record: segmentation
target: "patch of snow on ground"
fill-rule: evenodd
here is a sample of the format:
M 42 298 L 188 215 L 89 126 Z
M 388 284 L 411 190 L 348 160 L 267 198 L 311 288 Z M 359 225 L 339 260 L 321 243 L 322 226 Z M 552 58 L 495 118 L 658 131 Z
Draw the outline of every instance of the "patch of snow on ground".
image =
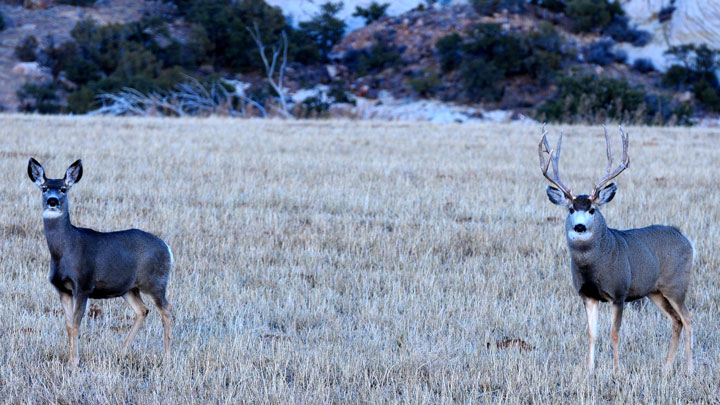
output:
M 497 110 L 487 111 L 472 107 L 447 103 L 437 100 L 399 100 L 394 98 L 387 92 L 381 90 L 379 99 L 369 99 L 357 96 L 355 106 L 348 104 L 333 104 L 330 109 L 330 116 L 341 116 L 362 119 L 370 119 L 400 121 L 426 121 L 436 123 L 507 123 L 511 122 L 529 124 L 537 124 L 534 120 L 510 111 Z

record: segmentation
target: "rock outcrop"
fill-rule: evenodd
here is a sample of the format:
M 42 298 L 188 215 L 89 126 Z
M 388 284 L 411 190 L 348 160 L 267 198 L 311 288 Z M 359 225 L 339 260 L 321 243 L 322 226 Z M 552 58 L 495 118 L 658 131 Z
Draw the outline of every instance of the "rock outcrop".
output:
M 671 46 L 691 43 L 700 44 L 704 43 L 716 48 L 720 42 L 720 2 L 715 1 L 695 0 L 625 0 L 620 3 L 633 24 L 653 34 L 653 39 L 647 46 L 639 48 L 632 48 L 628 45 L 623 45 L 632 59 L 645 58 L 652 60 L 656 67 L 662 70 L 667 66 L 667 61 L 663 53 Z M 660 11 L 664 11 L 663 19 Z

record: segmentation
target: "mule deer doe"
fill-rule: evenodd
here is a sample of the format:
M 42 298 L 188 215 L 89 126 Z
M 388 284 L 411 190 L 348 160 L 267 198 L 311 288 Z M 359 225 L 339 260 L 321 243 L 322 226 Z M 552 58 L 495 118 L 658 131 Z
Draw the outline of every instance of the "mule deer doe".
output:
M 77 160 L 67 170 L 63 179 L 47 179 L 41 164 L 31 157 L 28 166 L 28 176 L 42 191 L 43 218 L 45 234 L 51 258 L 49 279 L 58 292 L 65 314 L 70 352 L 69 361 L 74 368 L 79 362 L 78 339 L 79 329 L 89 298 L 98 299 L 112 298 L 121 296 L 130 304 L 136 315 L 134 323 L 123 344 L 123 352 L 127 349 L 140 328 L 149 311 L 142 301 L 140 292 L 150 295 L 162 315 L 164 331 L 164 358 L 168 359 L 172 323 L 171 308 L 165 296 L 169 275 L 173 265 L 173 255 L 168 245 L 156 236 L 136 229 L 105 233 L 73 226 L 70 220 L 67 194 L 71 187 L 79 181 L 83 173 L 81 161 Z
M 693 371 L 691 314 L 684 303 L 690 279 L 694 252 L 691 242 L 675 227 L 656 225 L 638 229 L 620 230 L 609 228 L 598 208 L 612 200 L 616 192 L 616 184 L 609 182 L 629 166 L 628 138 L 620 127 L 623 149 L 621 162 L 612 173 L 612 155 L 606 127 L 605 132 L 606 149 L 608 162 L 605 175 L 595 186 L 590 195 L 575 195 L 560 181 L 558 165 L 561 149 L 562 131 L 555 150 L 550 150 L 544 127 L 539 147 L 540 162 L 542 173 L 554 186 L 547 186 L 547 195 L 552 203 L 568 208 L 568 215 L 565 223 L 567 240 L 571 261 L 571 270 L 574 286 L 583 300 L 587 314 L 589 346 L 587 364 L 590 371 L 594 366 L 594 348 L 597 335 L 598 301 L 612 302 L 614 313 L 611 332 L 614 356 L 614 367 L 619 367 L 618 349 L 619 331 L 625 302 L 647 297 L 669 318 L 672 324 L 672 335 L 668 353 L 664 363 L 664 371 L 669 371 L 675 357 L 682 329 L 685 328 L 685 345 L 688 371 Z M 548 169 L 552 162 L 553 176 L 548 176 Z

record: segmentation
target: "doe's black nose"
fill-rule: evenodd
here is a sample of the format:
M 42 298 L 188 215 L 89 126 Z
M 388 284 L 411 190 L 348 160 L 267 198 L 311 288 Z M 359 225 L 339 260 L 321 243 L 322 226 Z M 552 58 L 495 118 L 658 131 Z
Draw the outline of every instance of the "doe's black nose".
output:
M 52 207 L 56 207 L 59 203 L 58 199 L 53 197 L 49 198 L 48 198 L 47 202 L 48 206 Z
M 585 225 L 581 224 L 576 224 L 573 229 L 577 232 L 580 233 L 585 232 L 587 228 L 586 227 Z

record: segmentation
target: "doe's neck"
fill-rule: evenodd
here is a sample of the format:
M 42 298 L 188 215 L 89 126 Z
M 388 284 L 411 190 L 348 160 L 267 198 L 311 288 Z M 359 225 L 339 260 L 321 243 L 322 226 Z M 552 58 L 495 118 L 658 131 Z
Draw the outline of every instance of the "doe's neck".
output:
M 67 247 L 70 240 L 71 240 L 70 236 L 74 229 L 70 220 L 69 214 L 67 208 L 58 216 L 43 216 L 44 229 L 48 247 L 52 256 L 62 256 L 63 252 Z

